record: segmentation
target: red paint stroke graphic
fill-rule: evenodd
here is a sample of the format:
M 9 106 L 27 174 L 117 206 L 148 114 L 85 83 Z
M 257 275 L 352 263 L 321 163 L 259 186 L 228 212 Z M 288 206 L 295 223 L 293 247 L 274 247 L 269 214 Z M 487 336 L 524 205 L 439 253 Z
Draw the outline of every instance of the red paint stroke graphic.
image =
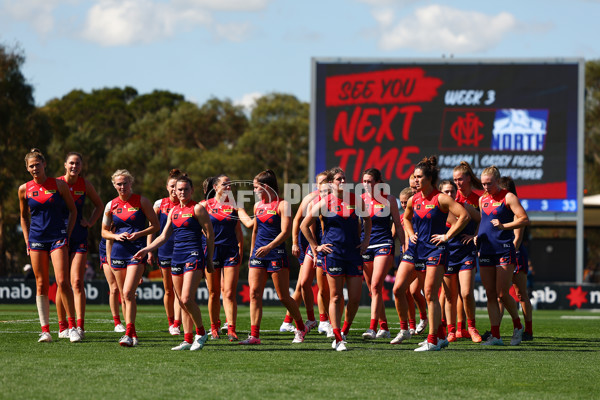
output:
M 438 78 L 425 76 L 425 70 L 421 68 L 401 68 L 389 70 L 343 75 L 326 78 L 326 95 L 325 101 L 327 107 L 367 104 L 387 104 L 410 103 L 431 102 L 438 94 L 438 89 L 444 82 Z

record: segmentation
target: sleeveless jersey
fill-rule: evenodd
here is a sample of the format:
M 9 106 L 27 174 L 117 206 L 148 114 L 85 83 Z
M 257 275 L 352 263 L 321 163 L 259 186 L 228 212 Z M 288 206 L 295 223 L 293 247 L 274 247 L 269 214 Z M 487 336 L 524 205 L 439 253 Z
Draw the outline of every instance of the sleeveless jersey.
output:
M 221 203 L 214 198 L 211 198 L 205 202 L 205 207 L 209 215 L 213 227 L 214 235 L 214 242 L 215 246 L 220 245 L 224 246 L 237 247 L 238 243 L 235 230 L 239 220 L 237 210 L 232 205 Z
M 256 215 L 257 231 L 256 238 L 252 252 L 251 258 L 254 258 L 256 249 L 267 245 L 273 241 L 281 232 L 281 217 L 278 210 L 281 199 L 278 198 L 268 203 L 265 203 L 261 200 L 256 207 L 255 211 Z M 266 256 L 261 258 L 264 260 L 276 260 L 286 256 L 285 243 L 282 244 L 270 251 Z
M 299 245 L 301 252 L 305 252 L 310 246 L 309 242 L 304 235 L 300 229 L 298 239 Z M 314 223 L 315 223 L 315 240 L 320 244 L 322 236 L 322 231 L 321 227 L 320 220 L 316 219 Z M 310 194 L 316 194 L 316 195 L 307 207 L 317 204 L 321 199 L 318 191 L 315 191 Z M 303 214 L 302 219 L 306 216 Z
M 63 175 L 56 179 L 64 181 L 69 186 L 69 190 L 77 209 L 77 216 L 75 225 L 71 235 L 71 240 L 77 239 L 79 241 L 87 241 L 88 232 L 87 228 L 82 227 L 80 223 L 83 215 L 83 207 L 86 197 L 86 188 L 85 179 L 79 176 L 73 185 L 68 184 Z M 68 217 L 69 215 L 68 210 L 65 206 L 65 212 L 64 217 L 66 226 L 68 223 Z
M 481 198 L 481 221 L 479 226 L 478 239 L 480 243 L 480 254 L 495 254 L 505 252 L 507 249 L 514 248 L 514 230 L 501 230 L 491 224 L 491 220 L 497 219 L 503 224 L 512 222 L 514 218 L 514 213 L 506 206 L 506 196 L 509 192 L 506 190 L 501 190 L 494 195 L 486 195 Z
M 392 224 L 391 213 L 389 202 L 385 203 L 380 202 L 366 193 L 363 193 L 361 196 L 371 217 L 372 227 L 369 244 L 369 248 L 375 245 L 392 245 L 394 242 L 391 228 Z M 361 234 L 361 240 L 364 239 L 364 230 Z
M 115 229 L 114 234 L 120 234 L 125 232 L 132 233 L 137 232 L 145 229 L 146 225 L 146 217 L 141 207 L 141 196 L 138 194 L 132 194 L 128 200 L 124 201 L 117 197 L 111 201 L 111 206 L 110 211 Z M 122 241 L 115 240 L 112 246 L 111 259 L 123 260 L 130 259 L 136 252 L 145 247 L 146 241 L 146 237 L 142 237 L 132 242 L 128 240 Z
M 159 228 L 158 236 L 162 233 L 167 222 L 169 213 L 177 204 L 171 201 L 172 200 L 168 197 L 156 201 L 153 206 L 153 209 L 158 209 Z M 159 247 L 158 252 L 159 260 L 171 259 L 173 250 L 173 235 L 171 235 L 167 241 L 163 245 Z
M 190 254 L 197 252 L 197 256 L 200 258 L 204 256 L 201 240 L 203 236 L 202 227 L 194 215 L 194 208 L 197 203 L 193 200 L 184 206 L 178 205 L 174 207 L 172 215 L 173 234 L 174 244 L 172 256 L 172 265 L 184 263 Z
M 418 239 L 416 246 L 416 253 L 419 258 L 424 254 L 428 254 L 439 247 L 430 242 L 432 235 L 437 234 L 444 235 L 447 231 L 446 223 L 447 221 L 448 213 L 441 210 L 439 206 L 439 199 L 440 191 L 434 189 L 427 197 L 423 197 L 422 192 L 417 192 L 412 198 L 413 213 L 412 222 L 414 231 L 417 235 Z
M 472 235 L 476 234 L 477 223 L 471 219 L 462 231 L 448 242 L 450 262 L 461 259 L 471 254 L 476 248 L 474 243 L 472 242 L 466 245 L 462 243 L 461 238 L 462 234 Z M 462 205 L 468 204 L 472 206 L 477 210 L 479 209 L 479 196 L 473 192 L 467 197 L 465 197 L 458 191 L 455 201 Z
M 29 240 L 33 242 L 48 242 L 55 241 L 66 238 L 67 234 L 67 225 L 65 224 L 64 213 L 66 205 L 58 190 L 55 178 L 48 177 L 41 185 L 32 180 L 26 183 L 26 197 L 30 211 L 31 219 L 29 234 Z
M 333 252 L 328 255 L 328 257 L 344 260 L 354 260 L 357 258 L 363 262 L 358 247 L 361 242 L 359 234 L 359 218 L 356 214 L 356 194 L 350 193 L 348 197 L 348 202 L 344 202 L 342 198 L 338 198 L 333 193 L 324 198 L 327 206 L 327 211 L 322 216 L 325 227 L 321 244 L 332 244 Z

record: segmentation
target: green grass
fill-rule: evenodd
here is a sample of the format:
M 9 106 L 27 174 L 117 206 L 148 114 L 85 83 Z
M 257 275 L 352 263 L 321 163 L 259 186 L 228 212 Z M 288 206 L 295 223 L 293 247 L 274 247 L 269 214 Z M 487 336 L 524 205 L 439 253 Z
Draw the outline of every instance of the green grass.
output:
M 120 335 L 113 332 L 108 306 L 89 306 L 86 319 L 87 338 L 82 343 L 72 344 L 65 339 L 57 340 L 55 312 L 51 310 L 54 343 L 37 343 L 39 324 L 35 305 L 0 305 L 0 398 L 54 399 L 69 398 L 86 399 L 107 398 L 156 399 L 173 398 L 307 398 L 324 399 L 333 398 L 382 399 L 406 396 L 413 398 L 450 398 L 481 399 L 501 398 L 528 399 L 551 398 L 577 399 L 600 398 L 600 313 L 578 311 L 536 311 L 534 315 L 534 341 L 516 346 L 487 348 L 462 339 L 440 352 L 417 353 L 413 351 L 422 335 L 402 345 L 393 346 L 382 340 L 363 342 L 360 336 L 369 323 L 369 310 L 361 307 L 348 339 L 349 352 L 337 353 L 331 349 L 331 341 L 315 332 L 308 335 L 305 343 L 292 345 L 293 334 L 277 332 L 284 312 L 282 307 L 265 308 L 260 346 L 244 347 L 222 339 L 208 342 L 201 352 L 176 352 L 169 350 L 183 339 L 167 334 L 164 310 L 157 306 L 141 306 L 137 326 L 140 344 L 137 348 L 122 348 L 116 343 Z M 246 337 L 249 324 L 248 307 L 240 307 L 238 325 L 240 338 Z M 478 323 L 481 333 L 490 327 L 485 311 L 478 311 Z M 393 335 L 399 330 L 394 309 L 387 309 Z M 512 323 L 505 317 L 502 328 L 502 336 L 509 336 Z M 207 321 L 206 308 L 202 308 L 203 315 Z

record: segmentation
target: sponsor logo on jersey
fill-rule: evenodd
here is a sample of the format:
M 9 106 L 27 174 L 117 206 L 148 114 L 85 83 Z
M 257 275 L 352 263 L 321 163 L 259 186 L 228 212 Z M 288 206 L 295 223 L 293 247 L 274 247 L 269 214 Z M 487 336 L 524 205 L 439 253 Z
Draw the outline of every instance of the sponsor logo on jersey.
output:
M 194 251 L 189 254 L 192 256 L 198 256 L 199 254 L 199 252 L 198 251 Z
M 45 192 L 43 193 L 48 194 L 52 194 L 56 193 L 56 190 L 45 190 Z
M 129 212 L 136 212 L 140 209 L 137 207 L 131 207 L 126 210 Z
M 189 218 L 193 216 L 193 214 L 189 213 L 185 214 L 182 214 L 182 217 L 187 218 Z
M 383 204 L 376 204 L 375 203 L 374 208 L 385 208 L 385 205 Z
M 354 205 L 348 205 L 347 204 L 346 209 L 351 210 L 356 209 L 356 206 Z
M 276 215 L 277 213 L 277 211 L 275 210 L 267 210 L 266 213 L 272 215 Z
M 496 202 L 492 203 L 493 208 L 494 207 L 497 207 L 501 205 L 503 203 L 499 202 Z
M 426 205 L 425 208 L 428 209 L 434 209 L 435 207 L 435 205 Z
M 82 191 L 75 191 L 74 194 L 77 195 L 82 195 L 86 192 Z

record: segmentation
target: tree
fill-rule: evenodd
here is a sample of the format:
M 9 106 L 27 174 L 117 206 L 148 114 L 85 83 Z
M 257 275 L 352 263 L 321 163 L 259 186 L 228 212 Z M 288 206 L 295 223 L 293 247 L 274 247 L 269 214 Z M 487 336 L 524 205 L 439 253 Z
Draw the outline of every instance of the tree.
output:
M 18 214 L 17 190 L 19 185 L 30 178 L 25 170 L 23 157 L 31 147 L 36 147 L 44 151 L 52 138 L 52 126 L 48 117 L 42 110 L 37 110 L 34 103 L 33 94 L 33 88 L 26 80 L 21 71 L 23 65 L 25 61 L 25 54 L 18 48 L 8 48 L 0 43 L 0 198 L 0 275 L 5 275 L 10 270 L 9 265 L 15 264 L 19 255 L 23 256 L 25 251 L 22 237 L 16 228 L 19 219 Z M 18 250 L 22 250 L 22 254 L 17 254 Z
M 584 186 L 588 194 L 595 194 L 600 193 L 600 60 L 586 61 L 585 82 L 585 141 L 584 160 L 585 182 Z

